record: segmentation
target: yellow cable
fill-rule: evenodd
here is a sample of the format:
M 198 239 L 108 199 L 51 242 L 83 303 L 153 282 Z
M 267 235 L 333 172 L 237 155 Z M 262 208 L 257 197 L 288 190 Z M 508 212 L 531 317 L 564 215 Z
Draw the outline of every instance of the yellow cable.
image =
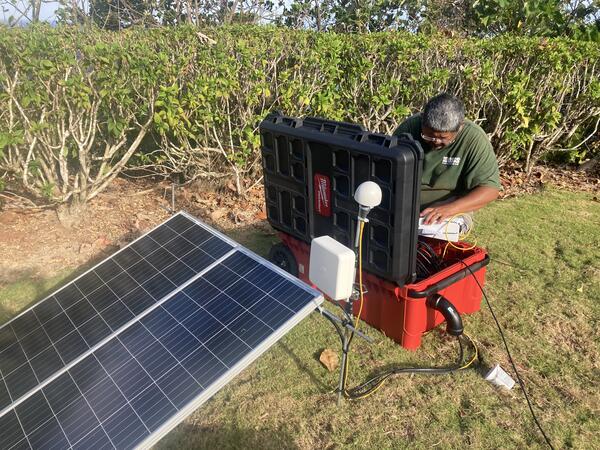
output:
M 478 351 L 477 347 L 473 341 L 470 336 L 465 333 L 462 334 L 468 339 L 472 346 L 474 350 L 474 354 L 471 360 L 466 364 L 458 369 L 458 370 L 462 370 L 468 368 L 478 357 Z
M 358 327 L 358 326 L 363 307 L 364 300 L 363 296 L 362 273 L 362 239 L 364 227 L 364 222 L 361 221 L 359 235 L 358 267 L 359 275 L 359 281 L 360 301 L 359 312 L 356 318 L 355 325 L 354 324 L 355 331 Z
M 360 303 L 359 310 L 354 326 L 355 331 L 357 330 L 364 303 L 363 291 L 362 278 L 362 239 L 364 227 L 365 222 L 361 221 L 359 229 L 358 261 L 359 281 Z M 347 380 L 349 369 L 349 354 L 346 354 L 345 368 L 342 369 L 346 371 L 345 372 L 343 386 L 343 391 L 346 396 L 348 396 L 348 392 L 346 390 Z
M 455 218 L 461 216 L 466 216 L 466 213 L 461 213 L 456 214 L 449 219 L 446 224 L 444 230 L 445 235 L 447 243 L 442 254 L 442 259 L 445 258 L 448 247 L 450 246 L 461 251 L 466 251 L 474 249 L 476 247 L 476 243 L 475 243 L 469 247 L 464 247 L 455 245 L 454 243 L 450 241 L 448 233 L 448 226 L 451 221 Z M 472 228 L 472 226 L 468 228 L 467 233 L 460 233 L 459 236 L 458 241 L 462 241 L 466 239 L 470 235 Z

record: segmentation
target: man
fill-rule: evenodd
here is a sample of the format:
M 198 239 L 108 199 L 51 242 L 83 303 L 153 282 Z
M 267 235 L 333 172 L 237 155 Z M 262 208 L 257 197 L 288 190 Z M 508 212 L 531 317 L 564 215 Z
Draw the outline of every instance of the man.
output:
M 423 111 L 410 117 L 395 130 L 393 134 L 409 133 L 422 144 L 425 153 L 421 183 L 421 215 L 427 224 L 439 222 L 460 213 L 467 213 L 480 209 L 498 197 L 501 187 L 499 179 L 498 163 L 487 135 L 478 125 L 465 118 L 464 106 L 460 100 L 450 94 L 442 93 L 429 100 Z

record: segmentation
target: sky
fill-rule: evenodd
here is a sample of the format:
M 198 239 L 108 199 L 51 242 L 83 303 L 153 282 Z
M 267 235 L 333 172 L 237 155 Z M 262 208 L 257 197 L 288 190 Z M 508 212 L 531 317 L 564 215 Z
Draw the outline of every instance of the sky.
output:
M 59 2 L 49 2 L 47 3 L 42 3 L 40 14 L 40 19 L 44 21 L 48 21 L 52 22 L 55 17 L 55 11 L 59 6 Z M 6 11 L 0 16 L 0 20 L 6 22 L 10 16 L 16 16 L 16 11 L 8 5 L 4 4 L 3 6 Z M 22 0 L 17 2 L 17 4 L 22 3 Z

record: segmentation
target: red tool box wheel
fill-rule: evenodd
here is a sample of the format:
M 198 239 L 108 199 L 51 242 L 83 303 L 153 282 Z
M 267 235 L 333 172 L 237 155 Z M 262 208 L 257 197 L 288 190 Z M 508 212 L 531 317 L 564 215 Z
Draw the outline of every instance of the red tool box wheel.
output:
M 296 259 L 293 253 L 284 243 L 279 243 L 272 246 L 269 252 L 268 259 L 274 264 L 278 266 L 292 275 L 298 278 L 298 264 Z

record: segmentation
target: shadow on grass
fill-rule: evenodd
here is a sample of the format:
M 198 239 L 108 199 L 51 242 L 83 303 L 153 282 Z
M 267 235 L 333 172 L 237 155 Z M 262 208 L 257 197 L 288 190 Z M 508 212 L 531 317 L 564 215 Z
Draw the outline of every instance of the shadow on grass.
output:
M 0 327 L 23 312 L 49 296 L 81 275 L 119 249 L 116 245 L 105 250 L 94 256 L 73 270 L 65 269 L 52 277 L 44 278 L 40 278 L 33 269 L 29 268 L 23 269 L 14 269 L 2 274 L 3 280 L 15 280 L 14 282 L 6 283 L 4 287 L 0 287 Z
M 286 449 L 292 450 L 300 448 L 286 431 L 269 429 L 245 429 L 234 425 L 227 427 L 204 427 L 191 424 L 186 422 L 180 425 L 159 442 L 155 449 L 263 449 Z

